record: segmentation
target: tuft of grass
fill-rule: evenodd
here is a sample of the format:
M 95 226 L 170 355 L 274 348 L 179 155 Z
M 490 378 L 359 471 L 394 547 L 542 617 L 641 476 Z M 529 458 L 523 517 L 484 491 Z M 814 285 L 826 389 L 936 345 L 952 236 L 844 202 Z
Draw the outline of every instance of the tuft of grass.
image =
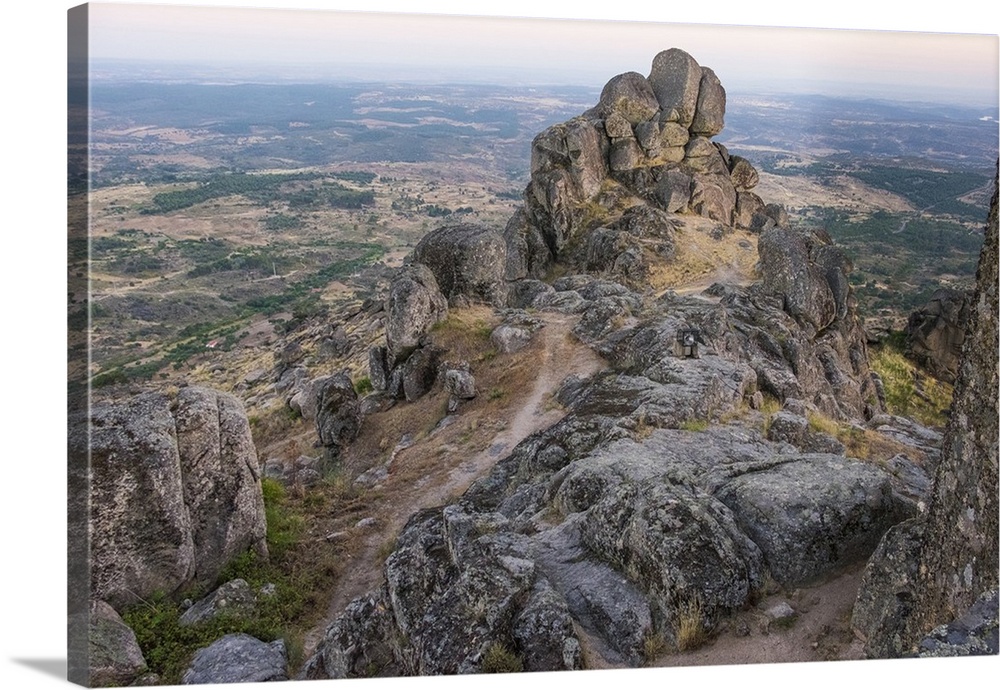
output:
M 483 655 L 481 669 L 483 673 L 518 673 L 523 671 L 523 663 L 520 657 L 509 649 L 503 644 L 499 642 L 492 642 Z
M 698 419 L 692 419 L 690 420 L 686 420 L 680 424 L 680 429 L 685 431 L 696 432 L 704 432 L 710 427 L 710 423 L 708 420 Z
M 809 429 L 814 432 L 824 433 L 836 437 L 841 431 L 839 424 L 835 421 L 823 415 L 810 411 L 807 415 Z
M 648 631 L 643 640 L 643 657 L 647 664 L 653 662 L 667 650 L 667 642 L 665 636 L 659 632 Z
M 398 541 L 397 537 L 393 536 L 383 541 L 379 546 L 376 552 L 376 559 L 383 564 L 396 548 Z
M 363 395 L 374 390 L 370 377 L 364 376 L 354 383 L 354 390 L 359 395 Z
M 708 632 L 704 626 L 702 605 L 699 597 L 694 597 L 679 605 L 677 612 L 677 616 L 674 622 L 674 630 L 677 649 L 681 652 L 698 648 L 708 640 Z

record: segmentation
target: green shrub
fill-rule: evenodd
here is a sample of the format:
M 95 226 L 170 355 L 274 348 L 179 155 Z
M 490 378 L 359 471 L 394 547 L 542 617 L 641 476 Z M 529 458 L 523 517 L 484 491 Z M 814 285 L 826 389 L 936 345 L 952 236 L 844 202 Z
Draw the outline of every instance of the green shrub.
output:
M 483 656 L 481 668 L 482 672 L 487 673 L 517 673 L 523 671 L 523 663 L 520 657 L 508 649 L 506 646 L 499 642 L 493 642 L 487 649 Z

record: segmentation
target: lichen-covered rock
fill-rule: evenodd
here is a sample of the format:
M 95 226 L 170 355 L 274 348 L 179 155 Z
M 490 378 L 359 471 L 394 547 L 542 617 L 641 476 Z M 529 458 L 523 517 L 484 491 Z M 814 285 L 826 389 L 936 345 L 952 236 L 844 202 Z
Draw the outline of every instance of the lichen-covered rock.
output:
M 143 393 L 121 401 L 94 403 L 90 416 L 91 479 L 92 593 L 117 608 L 151 597 L 154 592 L 173 593 L 187 584 L 212 582 L 229 559 L 251 548 L 266 555 L 264 514 L 258 460 L 242 404 L 230 394 L 192 386 L 181 390 L 174 399 L 161 393 Z M 89 420 L 77 420 L 85 427 Z
M 962 349 L 969 317 L 970 297 L 966 292 L 944 288 L 934 291 L 929 302 L 911 313 L 906 330 L 908 353 L 939 379 L 953 383 L 958 373 Z
M 598 105 L 592 111 L 598 118 L 607 119 L 614 114 L 621 116 L 630 124 L 635 125 L 652 119 L 657 113 L 660 106 L 649 83 L 643 75 L 635 72 L 628 72 L 614 77 L 606 84 L 601 93 Z
M 917 657 L 942 657 L 996 655 L 1000 652 L 1000 640 L 998 624 L 998 590 L 994 589 L 983 593 L 971 607 L 954 621 L 937 627 L 919 643 Z
M 491 228 L 469 223 L 443 226 L 425 235 L 413 250 L 413 261 L 427 265 L 434 275 L 441 292 L 450 302 L 461 296 L 474 302 L 481 302 L 495 306 L 504 306 L 506 302 L 506 286 L 507 244 L 501 234 Z
M 732 155 L 729 164 L 731 178 L 736 189 L 741 192 L 747 192 L 757 186 L 759 179 L 759 174 L 752 164 L 746 159 L 740 156 Z
M 93 596 L 106 601 L 117 609 L 157 592 L 173 592 L 192 580 L 195 568 L 195 547 L 190 512 L 184 502 L 182 473 L 170 398 L 160 393 L 145 393 L 114 403 L 97 403 L 92 408 L 90 418 L 90 521 L 92 540 L 91 585 Z M 86 438 L 87 419 L 82 419 L 80 436 Z
M 236 556 L 252 548 L 265 553 L 265 518 L 261 491 L 259 462 L 243 404 L 234 396 L 214 390 L 192 386 L 180 389 L 173 407 L 185 502 L 189 510 L 194 544 L 195 581 L 202 584 L 212 583 L 221 570 Z
M 687 128 L 691 126 L 697 109 L 699 92 L 702 79 L 702 70 L 694 58 L 682 50 L 674 48 L 660 52 L 654 57 L 648 81 L 659 103 L 663 120 L 677 122 Z
M 583 540 L 591 551 L 605 561 L 616 564 L 622 572 L 646 592 L 663 629 L 670 631 L 686 606 L 698 601 L 706 621 L 714 622 L 720 613 L 743 605 L 763 580 L 761 552 L 739 527 L 727 506 L 697 488 L 676 486 L 666 482 L 648 481 L 635 484 L 624 484 L 612 490 L 589 510 L 582 526 Z
M 435 324 L 447 318 L 447 300 L 441 292 L 434 274 L 428 267 L 422 264 L 414 264 L 401 268 L 391 282 L 386 303 L 387 316 L 385 325 L 389 370 L 403 361 L 420 345 L 421 340 Z
M 299 677 L 310 680 L 325 679 L 357 678 L 383 674 L 397 667 L 392 644 L 394 640 L 394 629 L 391 610 L 382 591 L 360 597 L 350 602 L 341 615 L 328 627 L 317 651 L 307 662 Z
M 716 492 L 716 496 L 732 510 L 740 526 L 762 550 L 771 575 L 781 584 L 792 585 L 806 582 L 837 566 L 862 560 L 870 556 L 882 535 L 894 524 L 906 517 L 906 509 L 895 496 L 886 472 L 874 465 L 831 455 L 814 454 L 764 470 L 736 477 Z
M 702 67 L 696 110 L 689 130 L 694 134 L 702 136 L 715 136 L 723 130 L 726 105 L 726 92 L 714 71 L 707 67 Z
M 527 540 L 503 533 L 503 516 L 470 514 L 458 505 L 422 511 L 414 515 L 400 534 L 396 547 L 385 563 L 385 584 L 379 592 L 357 600 L 331 625 L 313 658 L 307 663 L 305 678 L 352 677 L 369 674 L 371 662 L 378 668 L 390 666 L 404 674 L 428 675 L 477 672 L 483 670 L 484 654 L 491 646 L 500 645 L 517 656 L 526 670 L 556 670 L 580 668 L 580 647 L 564 601 L 543 577 L 529 551 Z
M 111 606 L 102 601 L 95 601 L 91 603 L 88 637 L 89 685 L 93 687 L 130 685 L 146 671 L 147 665 L 134 633 L 124 622 Z
M 182 678 L 182 684 L 204 684 L 274 682 L 287 680 L 287 654 L 283 639 L 268 643 L 242 633 L 226 635 L 209 646 L 197 651 Z
M 245 580 L 241 579 L 235 579 L 223 584 L 217 589 L 202 599 L 196 602 L 181 615 L 178 623 L 182 626 L 197 626 L 221 617 L 232 618 L 240 618 L 249 617 L 253 613 L 257 603 L 257 596 Z
M 362 420 L 360 404 L 352 382 L 347 372 L 341 372 L 325 379 L 317 392 L 316 418 L 315 422 L 318 438 L 322 445 L 338 451 L 354 440 L 359 433 Z
M 1000 492 L 998 485 L 998 346 L 998 314 L 1000 307 L 998 296 L 998 192 L 995 188 L 978 268 L 975 294 L 970 303 L 970 316 L 955 388 L 954 400 L 942 447 L 942 458 L 937 470 L 929 507 L 925 545 L 921 555 L 913 631 L 920 635 L 931 627 L 948 621 L 972 605 L 982 592 L 995 589 L 1000 563 L 998 556 L 998 528 Z
M 865 654 L 871 658 L 889 658 L 902 656 L 906 648 L 904 641 L 906 624 L 914 604 L 913 589 L 917 576 L 919 547 L 924 537 L 923 520 L 911 519 L 897 525 L 887 531 L 866 566 L 852 612 L 851 627 L 864 642 Z

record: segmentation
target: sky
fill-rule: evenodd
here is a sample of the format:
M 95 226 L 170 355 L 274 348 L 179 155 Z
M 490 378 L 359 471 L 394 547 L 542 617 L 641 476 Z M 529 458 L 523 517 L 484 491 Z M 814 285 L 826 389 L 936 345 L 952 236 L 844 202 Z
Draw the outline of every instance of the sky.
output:
M 580 84 L 601 87 L 610 77 L 629 70 L 647 74 L 653 55 L 667 47 L 682 47 L 701 64 L 712 67 L 728 90 L 736 92 L 781 91 L 893 97 L 909 100 L 945 101 L 987 105 L 997 103 L 998 36 L 900 31 L 853 31 L 818 28 L 757 27 L 637 21 L 431 15 L 207 6 L 92 3 L 90 11 L 90 54 L 93 59 L 176 61 L 206 65 L 254 64 L 243 74 L 292 77 L 345 78 L 397 78 L 409 80 L 479 80 L 499 82 Z M 370 7 L 372 3 L 326 3 L 321 6 Z
M 0 47 L 4 60 L 4 165 L 0 167 L 0 183 L 4 192 L 4 254 L 9 258 L 0 274 L 4 304 L 3 349 L 5 396 L 0 397 L 0 419 L 4 420 L 5 499 L 1 501 L 5 562 L 0 582 L 5 593 L 4 626 L 0 626 L 0 678 L 6 688 L 66 688 L 63 666 L 66 658 L 65 621 L 65 463 L 64 426 L 60 419 L 65 403 L 65 193 L 66 11 L 78 2 L 36 0 L 22 4 L 0 26 Z M 607 0 L 485 0 L 481 2 L 430 0 L 212 0 L 215 5 L 305 7 L 350 10 L 501 14 L 506 16 L 579 17 L 608 20 L 673 21 L 932 32 L 1000 33 L 996 4 L 975 0 L 949 0 L 945 3 L 908 3 L 902 13 L 890 7 L 901 3 L 849 0 L 822 3 L 731 0 L 615 3 Z M 547 673 L 518 676 L 516 686 L 536 690 L 562 683 L 587 690 L 625 684 L 634 689 L 670 687 L 764 689 L 803 688 L 817 690 L 880 686 L 913 690 L 948 688 L 958 678 L 997 677 L 1000 656 L 973 659 L 765 665 L 577 674 L 570 680 Z M 429 678 L 397 683 L 391 680 L 314 682 L 302 687 L 373 690 L 499 690 L 510 686 L 511 678 Z M 691 50 L 698 60 L 720 71 L 730 68 L 705 50 Z M 750 62 L 774 47 L 762 42 L 741 53 Z M 652 55 L 643 47 L 639 64 L 619 67 L 644 72 Z M 233 684 L 227 690 L 259 690 L 260 686 Z

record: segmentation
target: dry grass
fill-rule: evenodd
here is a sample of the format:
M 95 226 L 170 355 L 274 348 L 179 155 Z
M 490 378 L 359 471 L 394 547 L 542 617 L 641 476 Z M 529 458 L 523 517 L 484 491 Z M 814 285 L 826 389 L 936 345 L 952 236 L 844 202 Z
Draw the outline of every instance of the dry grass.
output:
M 923 452 L 876 431 L 840 423 L 816 412 L 808 413 L 809 429 L 814 432 L 824 433 L 835 438 L 843 444 L 847 456 L 869 461 L 884 462 L 897 455 L 902 453 L 919 462 L 925 460 Z
M 654 292 L 660 293 L 668 289 L 681 289 L 687 287 L 703 288 L 718 280 L 744 282 L 752 279 L 757 258 L 756 246 L 757 236 L 741 230 L 731 231 L 718 241 L 708 234 L 716 224 L 706 219 L 696 218 L 685 218 L 685 226 L 676 233 L 677 254 L 674 260 L 667 262 L 659 262 L 650 268 L 649 283 Z M 742 247 L 740 243 L 749 243 L 749 249 Z
M 708 638 L 708 632 L 704 627 L 702 605 L 698 597 L 694 597 L 681 605 L 678 609 L 674 623 L 675 643 L 679 652 L 696 649 L 706 642 Z
M 643 641 L 643 657 L 646 663 L 650 664 L 667 651 L 667 641 L 664 635 L 659 632 L 648 631 Z

